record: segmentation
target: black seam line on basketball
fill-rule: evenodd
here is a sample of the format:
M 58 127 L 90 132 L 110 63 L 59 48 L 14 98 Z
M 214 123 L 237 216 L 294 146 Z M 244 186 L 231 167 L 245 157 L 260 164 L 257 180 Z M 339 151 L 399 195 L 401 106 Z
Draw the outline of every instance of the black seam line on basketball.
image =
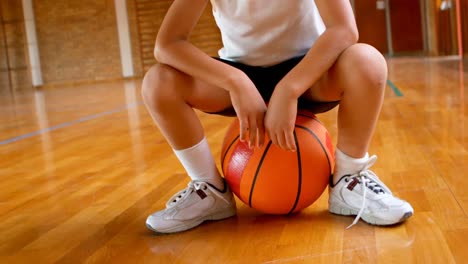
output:
M 223 166 L 226 156 L 230 149 L 236 141 L 240 136 L 241 135 L 239 135 L 234 138 L 234 139 L 229 145 L 222 158 L 221 163 L 221 168 L 223 168 Z
M 299 144 L 296 132 L 294 131 L 293 133 L 295 141 L 296 146 L 296 150 L 298 163 L 298 189 L 295 201 L 293 206 L 289 212 L 287 213 L 290 214 L 296 209 L 301 193 L 302 183 L 302 171 L 301 156 L 300 151 Z
M 265 157 L 268 152 L 269 148 L 271 147 L 272 141 L 270 140 L 267 145 L 263 153 L 256 171 L 255 174 L 249 196 L 249 206 L 252 207 L 252 197 L 256 182 L 258 174 L 261 168 L 264 161 Z
M 315 118 L 313 118 L 313 121 L 315 121 L 323 126 L 324 126 L 322 122 Z
M 321 121 L 319 120 L 314 116 L 310 116 L 306 114 L 302 113 L 297 113 L 297 116 L 301 116 L 310 118 L 315 121 L 322 125 L 323 125 Z
M 297 116 L 301 116 L 311 118 L 312 119 L 316 119 L 314 118 L 316 117 L 312 116 L 302 113 L 297 113 Z
M 323 123 L 314 116 L 310 116 L 302 113 L 297 113 L 297 116 L 307 117 L 311 119 L 312 119 L 312 120 L 317 122 L 323 126 Z
M 300 125 L 296 125 L 295 127 L 303 129 L 310 133 L 317 141 L 321 147 L 323 151 L 324 152 L 327 159 L 329 170 L 329 175 L 331 176 L 332 169 L 331 166 L 330 158 L 327 153 L 325 148 L 322 143 L 319 139 L 318 137 L 313 131 L 306 127 Z

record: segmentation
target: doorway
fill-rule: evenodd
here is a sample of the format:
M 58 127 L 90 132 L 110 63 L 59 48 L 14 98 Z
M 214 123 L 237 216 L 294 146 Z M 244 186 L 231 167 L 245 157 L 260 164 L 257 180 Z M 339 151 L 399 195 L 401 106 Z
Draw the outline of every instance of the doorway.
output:
M 436 1 L 430 0 L 353 0 L 352 2 L 355 13 L 356 20 L 360 35 L 360 42 L 367 43 L 377 48 L 379 51 L 388 56 L 446 55 L 453 55 L 457 54 L 457 43 L 455 3 L 451 0 L 440 0 Z

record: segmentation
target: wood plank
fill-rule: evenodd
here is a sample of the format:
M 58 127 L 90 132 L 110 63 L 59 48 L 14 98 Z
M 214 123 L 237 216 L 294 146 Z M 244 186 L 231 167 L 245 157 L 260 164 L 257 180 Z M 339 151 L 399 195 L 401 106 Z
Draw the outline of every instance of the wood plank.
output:
M 146 229 L 144 222 L 149 214 L 164 207 L 167 200 L 177 191 L 185 187 L 188 180 L 181 166 L 144 107 L 139 96 L 141 79 L 98 83 L 46 89 L 39 93 L 28 91 L 12 95 L 0 95 L 0 141 L 43 129 L 66 124 L 58 129 L 0 145 L 0 263 L 71 263 L 133 263 L 137 262 L 170 263 L 461 263 L 468 257 L 464 246 L 468 241 L 468 181 L 464 175 L 467 164 L 466 136 L 464 124 L 467 116 L 464 106 L 466 99 L 460 96 L 461 87 L 458 60 L 420 59 L 389 59 L 390 79 L 404 95 L 399 97 L 388 87 L 386 99 L 369 153 L 380 156 L 373 169 L 398 196 L 408 200 L 414 206 L 415 215 L 402 225 L 385 228 L 368 225 L 361 221 L 351 229 L 345 230 L 354 218 L 333 215 L 328 212 L 328 192 L 324 193 L 317 202 L 300 213 L 290 216 L 268 216 L 255 211 L 237 200 L 238 216 L 222 221 L 206 223 L 190 231 L 166 236 L 156 236 Z M 201 120 L 218 166 L 221 145 L 226 129 L 234 119 L 197 112 Z M 335 143 L 337 132 L 335 119 L 338 109 L 317 116 L 328 129 Z M 72 123 L 87 117 L 85 121 Z

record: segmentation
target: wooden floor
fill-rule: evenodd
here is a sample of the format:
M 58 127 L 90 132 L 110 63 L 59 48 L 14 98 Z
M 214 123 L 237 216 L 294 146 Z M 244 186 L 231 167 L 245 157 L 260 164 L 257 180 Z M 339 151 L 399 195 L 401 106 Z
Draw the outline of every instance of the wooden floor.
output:
M 389 59 L 390 82 L 384 106 L 370 152 L 380 157 L 373 169 L 397 195 L 412 203 L 416 214 L 404 224 L 390 228 L 374 227 L 361 222 L 349 230 L 344 230 L 353 218 L 330 215 L 327 210 L 328 193 L 324 194 L 316 203 L 299 214 L 291 216 L 269 216 L 260 214 L 238 202 L 238 216 L 224 221 L 207 223 L 193 230 L 173 235 L 155 236 L 146 229 L 145 222 L 147 215 L 163 207 L 172 194 L 185 187 L 188 179 L 141 103 L 140 80 L 56 88 L 40 91 L 0 95 L 0 263 L 305 263 L 468 263 L 468 171 L 465 122 L 467 118 L 465 93 L 468 86 L 468 62 L 462 68 L 459 59 Z M 223 134 L 232 119 L 200 114 L 215 156 L 219 157 Z M 319 116 L 336 140 L 335 110 Z

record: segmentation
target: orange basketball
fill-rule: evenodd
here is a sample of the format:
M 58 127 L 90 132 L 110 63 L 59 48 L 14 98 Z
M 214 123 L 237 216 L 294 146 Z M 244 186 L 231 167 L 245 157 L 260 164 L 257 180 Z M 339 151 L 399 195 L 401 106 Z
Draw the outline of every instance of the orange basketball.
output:
M 334 166 L 334 153 L 331 139 L 327 130 L 311 112 L 299 111 L 296 118 L 294 136 L 296 141 L 297 151 L 293 152 L 284 150 L 273 144 L 266 135 L 265 143 L 262 148 L 249 149 L 248 144 L 239 141 L 239 123 L 237 118 L 230 126 L 225 136 L 221 153 L 221 164 L 225 179 L 235 195 L 247 205 L 262 212 L 270 214 L 287 214 L 297 212 L 307 207 L 317 200 L 326 188 Z

